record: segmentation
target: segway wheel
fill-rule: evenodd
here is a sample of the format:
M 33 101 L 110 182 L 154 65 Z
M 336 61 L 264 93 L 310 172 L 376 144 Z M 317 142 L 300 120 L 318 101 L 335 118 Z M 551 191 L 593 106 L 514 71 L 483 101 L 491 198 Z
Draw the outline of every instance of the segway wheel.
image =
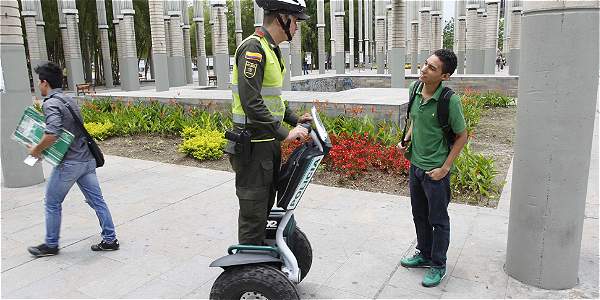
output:
M 289 280 L 285 274 L 274 267 L 266 265 L 247 265 L 243 266 L 231 267 L 227 269 L 217 278 L 213 284 L 210 295 L 210 299 L 221 300 L 228 299 L 282 299 L 295 300 L 300 299 L 299 295 L 294 284 Z
M 312 249 L 309 241 L 306 235 L 296 226 L 290 245 L 290 249 L 296 258 L 301 272 L 301 276 L 300 281 L 303 280 L 310 270 L 312 263 Z

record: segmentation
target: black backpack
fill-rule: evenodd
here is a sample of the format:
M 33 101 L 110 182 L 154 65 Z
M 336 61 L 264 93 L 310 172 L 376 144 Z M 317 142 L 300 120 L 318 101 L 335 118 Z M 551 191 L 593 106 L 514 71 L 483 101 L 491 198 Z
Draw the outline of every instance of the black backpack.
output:
M 456 134 L 452 130 L 449 124 L 449 105 L 452 95 L 454 95 L 454 91 L 448 87 L 444 87 L 438 100 L 437 109 L 437 116 L 439 124 L 443 132 L 449 148 L 451 148 L 456 138 Z M 417 91 L 423 84 L 421 81 L 417 80 L 414 85 L 409 97 L 409 101 L 406 113 L 405 122 L 405 127 L 403 131 L 403 143 L 404 141 L 404 137 L 408 128 L 408 123 L 410 111 L 413 103 L 416 96 Z

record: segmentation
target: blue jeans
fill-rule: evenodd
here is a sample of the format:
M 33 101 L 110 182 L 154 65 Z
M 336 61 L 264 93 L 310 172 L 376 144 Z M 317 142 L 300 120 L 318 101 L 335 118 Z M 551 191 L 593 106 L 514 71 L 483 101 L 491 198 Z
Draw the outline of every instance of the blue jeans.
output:
M 434 180 L 421 169 L 411 164 L 409 178 L 409 185 L 413 218 L 417 236 L 417 248 L 423 256 L 432 260 L 432 265 L 438 267 L 445 267 L 446 261 L 446 254 L 449 246 L 450 230 L 450 222 L 447 208 L 451 199 L 450 182 L 450 172 L 443 178 L 437 181 Z
M 110 212 L 103 198 L 96 173 L 96 163 L 94 159 L 86 162 L 72 161 L 64 161 L 54 168 L 48 180 L 46 190 L 45 207 L 46 229 L 46 244 L 50 247 L 57 247 L 60 233 L 62 209 L 62 202 L 72 186 L 76 183 L 84 195 L 87 203 L 95 211 L 100 223 L 102 230 L 101 235 L 103 239 L 108 242 L 112 242 L 116 239 L 114 226 Z

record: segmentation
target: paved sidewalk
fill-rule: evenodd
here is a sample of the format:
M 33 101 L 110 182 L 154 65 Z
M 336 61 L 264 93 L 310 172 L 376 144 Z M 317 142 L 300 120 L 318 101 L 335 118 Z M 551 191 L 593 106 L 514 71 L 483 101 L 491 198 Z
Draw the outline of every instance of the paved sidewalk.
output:
M 116 224 L 121 251 L 101 253 L 91 252 L 89 246 L 99 241 L 99 226 L 93 211 L 84 203 L 82 194 L 75 187 L 64 202 L 60 256 L 35 259 L 26 252 L 26 247 L 42 242 L 45 229 L 43 207 L 44 184 L 18 189 L 2 188 L 1 298 L 207 298 L 212 284 L 221 271 L 207 267 L 211 261 L 225 254 L 228 246 L 236 241 L 237 203 L 234 191 L 234 173 L 109 156 L 106 165 L 98 170 L 101 185 Z M 312 242 L 314 261 L 310 272 L 298 288 L 303 298 L 575 298 L 583 297 L 598 298 L 598 136 L 596 131 L 590 171 L 580 262 L 580 283 L 573 289 L 557 291 L 543 290 L 525 285 L 507 276 L 504 271 L 511 177 L 511 170 L 497 210 L 457 204 L 450 204 L 452 229 L 448 261 L 448 275 L 439 287 L 423 288 L 420 284 L 424 271 L 399 267 L 399 260 L 414 251 L 415 239 L 409 200 L 405 197 L 315 185 L 310 185 L 297 211 L 297 221 Z M 49 174 L 49 167 L 45 164 L 45 174 Z

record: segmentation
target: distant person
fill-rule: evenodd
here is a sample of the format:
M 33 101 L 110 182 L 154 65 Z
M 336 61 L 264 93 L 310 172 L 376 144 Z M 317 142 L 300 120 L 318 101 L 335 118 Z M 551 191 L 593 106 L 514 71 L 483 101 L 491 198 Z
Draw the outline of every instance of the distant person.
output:
M 498 72 L 499 71 L 501 70 L 502 59 L 501 55 L 498 55 L 496 59 L 496 64 Z
M 37 257 L 58 255 L 59 251 L 59 241 L 62 213 L 62 204 L 67 194 L 76 182 L 85 197 L 87 204 L 95 211 L 102 229 L 101 233 L 102 241 L 91 246 L 91 251 L 107 251 L 119 249 L 119 244 L 116 238 L 115 228 L 110 212 L 102 195 L 96 173 L 96 161 L 89 149 L 82 131 L 65 103 L 75 112 L 79 120 L 83 120 L 80 110 L 76 102 L 69 96 L 63 94 L 61 87 L 62 76 L 60 66 L 50 62 L 33 69 L 39 75 L 39 85 L 41 94 L 44 98 L 42 106 L 46 125 L 45 133 L 39 143 L 30 147 L 30 155 L 41 159 L 42 152 L 56 141 L 64 129 L 75 136 L 61 163 L 54 167 L 46 185 L 45 202 L 45 214 L 46 232 L 45 243 L 28 248 L 29 253 Z
M 401 259 L 401 265 L 408 268 L 429 268 L 422 281 L 422 286 L 429 287 L 438 286 L 446 274 L 446 254 L 449 246 L 450 234 L 450 222 L 447 207 L 451 200 L 450 175 L 453 162 L 460 153 L 467 140 L 466 126 L 459 96 L 451 93 L 451 89 L 445 87 L 443 81 L 447 81 L 457 67 L 457 57 L 451 50 L 440 49 L 427 58 L 420 70 L 420 79 L 410 85 L 409 92 L 413 101 L 409 109 L 406 133 L 402 141 L 398 146 L 410 162 L 409 185 L 413 218 L 416 230 L 418 252 L 414 256 Z M 441 110 L 438 106 L 445 104 L 448 117 L 445 121 L 447 126 L 445 131 L 440 124 L 442 121 L 436 117 Z

